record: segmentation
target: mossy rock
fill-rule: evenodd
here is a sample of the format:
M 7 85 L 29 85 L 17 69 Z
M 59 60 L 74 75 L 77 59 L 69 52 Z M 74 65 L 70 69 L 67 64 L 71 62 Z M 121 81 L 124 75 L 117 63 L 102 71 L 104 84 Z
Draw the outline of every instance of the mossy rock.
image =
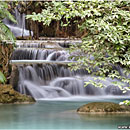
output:
M 14 49 L 13 44 L 9 44 L 1 43 L 0 41 L 0 64 L 1 62 L 0 67 L 0 71 L 4 74 L 7 79 L 7 83 L 8 83 L 10 79 L 11 69 L 12 71 L 11 64 L 9 64 L 9 59 L 10 61 L 13 51 L 13 47 Z
M 126 106 L 117 104 L 116 103 L 108 102 L 91 102 L 93 103 L 89 103 L 85 105 L 84 105 L 77 109 L 77 112 L 80 113 L 87 113 L 85 114 L 90 113 L 96 113 L 94 114 L 103 113 L 130 113 L 130 106 Z
M 35 102 L 34 98 L 31 97 L 26 95 L 20 94 L 19 92 L 15 91 L 11 85 L 0 85 L 0 103 L 4 103 L 2 104 L 7 103 L 34 103 Z

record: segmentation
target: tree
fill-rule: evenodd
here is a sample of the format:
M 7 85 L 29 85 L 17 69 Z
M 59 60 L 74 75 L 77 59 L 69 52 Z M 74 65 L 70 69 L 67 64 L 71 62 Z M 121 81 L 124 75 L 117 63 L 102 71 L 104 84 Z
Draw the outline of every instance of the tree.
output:
M 108 77 L 112 78 L 116 78 L 123 82 L 129 85 L 123 88 L 118 82 L 114 82 L 114 84 L 118 85 L 124 93 L 130 90 L 130 77 L 128 76 L 130 73 L 130 1 L 119 0 L 109 1 L 94 0 L 90 1 L 86 1 L 68 2 L 54 2 L 56 1 L 49 2 L 45 2 L 45 9 L 43 9 L 41 13 L 36 14 L 35 12 L 31 15 L 27 15 L 27 19 L 31 19 L 35 21 L 43 22 L 43 25 L 48 25 L 48 27 L 53 20 L 60 21 L 61 26 L 69 26 L 72 19 L 77 23 L 80 30 L 84 32 L 82 39 L 83 40 L 82 44 L 72 45 L 70 49 L 71 55 L 78 62 L 74 65 L 70 65 L 72 69 L 85 68 L 90 73 L 94 75 L 102 76 L 103 78 Z M 117 70 L 118 66 L 123 67 L 123 73 Z M 101 83 L 96 85 L 102 87 Z M 93 57 L 93 60 L 90 60 L 90 57 Z M 78 53 L 71 53 L 76 52 Z

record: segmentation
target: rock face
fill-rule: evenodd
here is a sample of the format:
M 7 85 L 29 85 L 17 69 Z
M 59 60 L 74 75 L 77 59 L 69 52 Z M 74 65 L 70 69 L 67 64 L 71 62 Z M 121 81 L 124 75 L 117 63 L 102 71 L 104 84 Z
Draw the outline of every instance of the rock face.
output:
M 2 104 L 7 103 L 32 103 L 36 101 L 32 98 L 32 97 L 24 95 L 21 94 L 13 89 L 11 85 L 0 85 L 0 103 L 4 103 Z
M 108 102 L 92 102 L 94 103 L 89 103 L 85 105 L 84 105 L 77 109 L 77 112 L 80 113 L 87 113 L 85 114 L 90 113 L 96 113 L 94 114 L 98 113 L 96 114 L 101 113 L 130 113 L 130 106 L 126 106 L 117 104 L 116 103 Z
M 13 50 L 13 44 L 5 44 L 0 42 L 0 69 L 3 74 L 4 74 L 7 79 L 7 82 L 9 82 L 11 71 L 11 65 L 9 63 L 9 59 L 10 61 Z

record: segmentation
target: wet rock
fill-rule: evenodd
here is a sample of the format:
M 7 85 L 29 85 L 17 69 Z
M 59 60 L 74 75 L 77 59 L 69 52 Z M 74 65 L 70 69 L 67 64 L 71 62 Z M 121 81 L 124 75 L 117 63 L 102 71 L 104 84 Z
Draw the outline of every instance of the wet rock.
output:
M 18 93 L 20 92 L 15 91 L 11 85 L 0 85 L 0 103 L 4 103 L 2 104 L 7 103 L 34 103 L 35 101 L 32 97 L 25 95 Z
M 85 105 L 84 105 L 77 109 L 77 112 L 80 113 L 87 113 L 85 114 L 90 113 L 96 113 L 94 114 L 98 113 L 96 114 L 101 113 L 130 113 L 130 106 L 126 106 L 117 104 L 116 103 L 108 102 L 92 102 L 94 103 L 89 103 Z
M 123 95 L 123 94 L 119 87 L 118 86 L 110 85 L 105 89 L 105 93 L 109 95 L 109 94 L 112 95 Z

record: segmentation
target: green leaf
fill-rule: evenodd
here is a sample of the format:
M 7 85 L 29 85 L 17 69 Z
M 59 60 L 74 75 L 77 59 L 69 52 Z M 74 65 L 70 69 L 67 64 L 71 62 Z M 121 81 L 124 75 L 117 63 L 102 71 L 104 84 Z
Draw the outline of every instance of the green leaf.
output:
M 14 35 L 10 30 L 4 23 L 0 21 L 0 38 L 1 42 L 3 40 L 9 40 L 13 41 L 14 44 L 15 41 L 15 36 Z
M 2 72 L 0 70 L 0 83 L 5 83 L 6 81 L 6 79 Z

